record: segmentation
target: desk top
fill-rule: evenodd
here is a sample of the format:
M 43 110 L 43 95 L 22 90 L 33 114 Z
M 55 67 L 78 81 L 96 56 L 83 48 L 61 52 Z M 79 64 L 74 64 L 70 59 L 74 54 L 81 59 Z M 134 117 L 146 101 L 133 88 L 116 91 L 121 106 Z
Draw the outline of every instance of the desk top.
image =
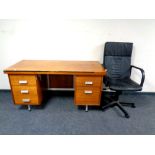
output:
M 105 70 L 99 62 L 95 61 L 65 61 L 47 60 L 23 60 L 15 64 L 4 70 L 4 73 L 11 74 L 57 74 L 82 75 L 90 74 L 100 75 L 105 75 L 106 71 Z

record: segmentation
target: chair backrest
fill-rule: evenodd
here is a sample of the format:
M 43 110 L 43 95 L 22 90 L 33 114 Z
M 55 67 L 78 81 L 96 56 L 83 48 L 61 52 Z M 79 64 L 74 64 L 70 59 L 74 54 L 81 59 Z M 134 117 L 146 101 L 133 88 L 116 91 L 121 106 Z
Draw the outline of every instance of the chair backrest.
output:
M 121 42 L 107 42 L 105 43 L 104 56 L 104 66 L 107 70 L 107 77 L 117 79 L 125 78 L 130 77 L 131 72 L 130 74 L 131 57 L 132 53 L 133 43 Z

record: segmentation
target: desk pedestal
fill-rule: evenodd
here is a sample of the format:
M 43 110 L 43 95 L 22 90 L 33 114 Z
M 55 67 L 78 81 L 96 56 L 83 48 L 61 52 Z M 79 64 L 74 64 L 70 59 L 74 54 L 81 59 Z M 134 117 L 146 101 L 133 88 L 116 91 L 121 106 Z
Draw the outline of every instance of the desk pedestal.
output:
M 12 94 L 14 100 L 14 104 L 19 105 L 40 105 L 42 101 L 41 81 L 40 75 L 24 75 L 18 74 L 20 75 L 15 75 L 9 74 L 10 86 L 11 86 Z M 87 76 L 75 75 L 73 79 L 74 81 L 74 86 L 75 90 L 74 95 L 74 99 L 75 105 L 82 105 L 89 106 L 87 105 L 95 106 L 99 106 L 100 104 L 101 93 L 102 87 L 102 76 Z

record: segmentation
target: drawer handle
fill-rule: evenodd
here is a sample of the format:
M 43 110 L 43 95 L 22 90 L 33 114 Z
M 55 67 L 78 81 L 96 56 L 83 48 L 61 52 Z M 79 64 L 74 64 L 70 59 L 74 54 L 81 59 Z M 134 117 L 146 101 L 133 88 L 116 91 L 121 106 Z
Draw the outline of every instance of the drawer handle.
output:
M 26 103 L 30 102 L 30 99 L 22 99 L 23 102 Z
M 92 90 L 85 90 L 84 93 L 87 94 L 92 94 L 93 93 Z
M 85 85 L 92 85 L 94 83 L 91 81 L 85 81 Z
M 19 84 L 27 84 L 28 83 L 27 80 L 21 80 L 20 79 Z
M 21 90 L 21 94 L 28 94 L 29 92 L 29 90 Z

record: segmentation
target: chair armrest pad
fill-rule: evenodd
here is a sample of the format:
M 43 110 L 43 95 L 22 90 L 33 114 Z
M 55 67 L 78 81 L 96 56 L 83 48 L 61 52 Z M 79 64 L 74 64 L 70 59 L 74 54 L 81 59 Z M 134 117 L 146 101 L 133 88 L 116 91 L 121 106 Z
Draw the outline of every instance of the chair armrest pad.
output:
M 133 67 L 134 68 L 140 70 L 142 75 L 140 86 L 144 86 L 143 85 L 145 78 L 145 73 L 143 69 L 136 66 L 131 65 L 130 71 Z

